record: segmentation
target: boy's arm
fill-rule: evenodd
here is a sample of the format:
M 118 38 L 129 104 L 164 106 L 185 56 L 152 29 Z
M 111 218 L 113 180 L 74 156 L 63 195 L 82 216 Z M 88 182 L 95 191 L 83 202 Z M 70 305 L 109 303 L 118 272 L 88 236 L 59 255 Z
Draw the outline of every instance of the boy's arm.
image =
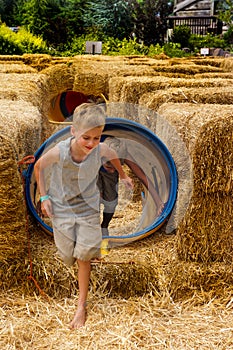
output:
M 47 196 L 45 179 L 44 175 L 44 171 L 46 168 L 59 160 L 59 147 L 55 146 L 39 158 L 35 164 L 34 169 L 35 176 L 38 188 L 38 190 L 40 194 L 40 198 L 43 197 Z M 52 207 L 50 199 L 49 198 L 47 199 L 41 200 L 41 207 L 43 214 L 44 214 L 50 217 L 52 216 Z
M 157 214 L 160 215 L 164 207 L 164 203 L 162 201 L 153 184 L 149 178 L 147 178 L 147 177 L 142 169 L 133 161 L 127 158 L 126 160 L 125 158 L 125 163 L 132 171 L 144 185 L 150 193 L 157 207 Z
M 133 182 L 131 178 L 125 173 L 123 169 L 120 161 L 116 152 L 105 144 L 103 143 L 101 143 L 101 149 L 100 147 L 101 153 L 101 157 L 106 157 L 111 163 L 118 172 L 120 178 L 127 188 L 128 187 L 129 189 L 133 189 Z

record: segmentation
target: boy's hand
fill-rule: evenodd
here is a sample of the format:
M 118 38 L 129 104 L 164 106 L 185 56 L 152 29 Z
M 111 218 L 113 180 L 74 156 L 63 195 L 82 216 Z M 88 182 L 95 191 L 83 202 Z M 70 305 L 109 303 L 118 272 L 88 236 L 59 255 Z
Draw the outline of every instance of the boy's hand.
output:
M 133 190 L 134 184 L 133 186 L 133 181 L 130 177 L 126 176 L 125 178 L 121 178 L 121 180 L 126 187 L 127 188 L 130 190 Z
M 46 199 L 48 200 L 44 200 L 41 204 L 41 208 L 43 215 L 51 218 L 52 217 L 53 217 L 52 203 L 51 203 L 50 199 Z

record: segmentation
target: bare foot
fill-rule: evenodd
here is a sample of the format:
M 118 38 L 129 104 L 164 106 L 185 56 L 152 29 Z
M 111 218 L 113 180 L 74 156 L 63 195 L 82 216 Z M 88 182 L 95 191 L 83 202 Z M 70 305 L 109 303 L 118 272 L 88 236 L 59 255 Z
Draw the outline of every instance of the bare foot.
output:
M 70 329 L 76 329 L 84 326 L 86 319 L 86 309 L 85 307 L 81 307 L 79 308 L 78 308 L 75 314 L 73 319 L 70 324 Z

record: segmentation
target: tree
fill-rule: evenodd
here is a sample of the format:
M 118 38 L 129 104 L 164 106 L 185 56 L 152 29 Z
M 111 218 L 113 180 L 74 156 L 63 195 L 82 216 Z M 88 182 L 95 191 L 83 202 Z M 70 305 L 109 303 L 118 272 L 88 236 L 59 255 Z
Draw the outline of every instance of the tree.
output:
M 225 39 L 227 43 L 231 45 L 233 44 L 233 4 L 232 0 L 226 0 L 222 1 L 219 1 L 217 7 L 218 18 L 228 26 L 228 30 L 224 35 L 224 41 Z
M 75 35 L 79 35 L 84 34 L 85 30 L 85 16 L 86 12 L 88 12 L 89 5 L 89 1 L 85 0 L 66 0 L 68 1 L 64 1 L 64 3 L 62 7 L 61 17 L 66 20 L 66 26 L 68 37 L 68 39 L 73 39 L 71 38 Z
M 93 1 L 90 1 L 89 12 L 85 15 L 86 24 L 89 28 L 98 32 L 102 32 L 103 34 L 117 38 L 121 40 L 124 38 L 128 38 L 133 29 L 132 16 L 132 10 L 130 1 L 114 0 L 97 0 Z
M 189 47 L 189 42 L 191 35 L 191 29 L 189 26 L 183 25 L 179 25 L 181 26 L 176 26 L 174 29 L 172 37 L 172 41 L 175 43 L 179 43 L 181 46 L 181 48 Z
M 134 11 L 134 30 L 136 37 L 146 45 L 157 44 L 163 44 L 167 28 L 167 16 L 171 13 L 172 9 L 172 2 L 168 2 L 167 0 L 143 0 L 139 1 L 135 0 L 133 1 Z
M 46 13 L 48 4 L 48 0 L 30 0 L 25 2 L 24 1 L 22 8 L 22 24 L 27 27 L 28 30 L 32 33 L 36 35 L 43 35 L 43 34 L 46 30 L 48 25 L 47 21 L 47 17 Z
M 62 46 L 69 38 L 68 28 L 67 24 L 67 20 L 70 16 L 64 10 L 66 5 L 66 1 L 62 0 L 34 0 L 22 1 L 18 6 L 18 16 L 20 16 L 21 24 L 26 27 L 28 31 L 35 35 L 39 35 L 46 41 L 49 46 L 53 46 L 56 48 Z
M 218 2 L 217 7 L 218 18 L 224 22 L 229 26 L 233 26 L 233 4 L 232 0 L 224 0 Z
M 0 0 L 0 18 L 3 23 L 4 23 L 8 26 L 14 26 L 18 25 L 18 24 L 14 19 L 13 13 L 17 3 L 17 0 Z

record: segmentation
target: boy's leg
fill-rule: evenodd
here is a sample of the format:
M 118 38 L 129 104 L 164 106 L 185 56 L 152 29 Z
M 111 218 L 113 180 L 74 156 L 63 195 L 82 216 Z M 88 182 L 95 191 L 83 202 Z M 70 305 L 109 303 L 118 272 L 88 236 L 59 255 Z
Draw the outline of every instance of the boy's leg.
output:
M 101 225 L 102 231 L 102 235 L 107 236 L 109 235 L 108 230 L 108 226 L 114 214 L 114 213 L 103 212 L 103 219 Z
M 89 286 L 90 275 L 91 269 L 91 265 L 90 261 L 86 261 L 78 260 L 78 276 L 79 292 L 78 307 L 75 314 L 73 319 L 70 324 L 70 328 L 73 329 L 78 328 L 84 326 L 86 318 L 86 303 Z

